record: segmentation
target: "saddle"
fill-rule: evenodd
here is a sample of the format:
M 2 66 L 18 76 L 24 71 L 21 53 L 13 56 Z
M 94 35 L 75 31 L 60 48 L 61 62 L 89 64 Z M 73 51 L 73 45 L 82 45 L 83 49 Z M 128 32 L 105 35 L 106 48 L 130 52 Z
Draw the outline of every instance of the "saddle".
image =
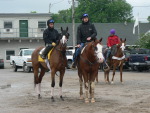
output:
M 39 62 L 45 62 L 45 58 L 44 60 L 41 56 L 42 52 L 46 49 L 44 48 L 40 50 L 42 51 L 39 52 L 38 59 Z M 53 47 L 48 53 L 47 58 L 50 59 L 51 52 L 53 51 Z

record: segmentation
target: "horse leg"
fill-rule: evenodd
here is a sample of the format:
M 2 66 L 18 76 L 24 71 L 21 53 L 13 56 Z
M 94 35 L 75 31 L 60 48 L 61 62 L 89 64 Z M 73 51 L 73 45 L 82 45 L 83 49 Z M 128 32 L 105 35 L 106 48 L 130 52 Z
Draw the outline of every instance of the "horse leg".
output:
M 79 71 L 78 73 L 80 86 L 80 99 L 83 99 L 83 88 L 82 85 L 83 87 L 83 82 L 82 75 Z
M 40 89 L 39 82 L 38 71 L 38 67 L 34 68 L 34 87 L 36 91 L 36 92 L 38 95 L 38 99 L 40 99 Z
M 94 75 L 90 75 L 90 82 L 91 94 L 90 93 L 91 97 L 91 103 L 94 103 L 95 102 L 94 95 L 95 85 L 95 81 L 94 83 L 95 79 L 96 75 L 97 77 L 97 73 L 91 73 Z
M 54 93 L 55 81 L 55 75 L 56 71 L 53 69 L 51 72 L 51 98 L 52 102 L 56 101 L 54 99 Z
M 123 62 L 120 67 L 120 81 L 123 85 L 122 75 L 123 67 Z
M 88 94 L 88 88 L 89 90 L 88 85 L 88 74 L 84 72 L 83 76 L 84 78 L 85 91 L 85 103 L 89 103 Z
M 41 67 L 41 71 L 39 77 L 38 89 L 39 91 L 38 97 L 40 100 L 41 96 L 40 94 L 41 92 L 41 82 L 43 77 L 45 73 L 45 68 Z
M 62 89 L 63 79 L 65 71 L 60 71 L 60 80 L 59 85 L 60 89 L 59 94 L 62 101 L 64 101 L 63 97 L 62 96 Z
M 116 67 L 116 65 L 114 65 L 113 68 L 113 75 L 111 83 L 113 84 L 114 82 L 114 78 Z
M 98 75 L 97 73 L 96 80 L 98 84 Z

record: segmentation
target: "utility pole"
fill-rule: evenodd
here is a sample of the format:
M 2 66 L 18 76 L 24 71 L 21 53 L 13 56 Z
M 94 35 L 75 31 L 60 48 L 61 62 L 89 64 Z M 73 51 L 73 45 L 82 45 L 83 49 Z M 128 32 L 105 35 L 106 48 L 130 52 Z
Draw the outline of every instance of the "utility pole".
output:
M 75 5 L 74 7 L 75 3 L 74 0 L 72 0 L 72 32 L 73 36 L 72 34 L 73 38 L 73 49 L 75 49 L 75 41 L 76 43 L 75 38 L 75 10 L 74 12 Z
M 49 3 L 49 12 L 50 14 L 51 3 Z

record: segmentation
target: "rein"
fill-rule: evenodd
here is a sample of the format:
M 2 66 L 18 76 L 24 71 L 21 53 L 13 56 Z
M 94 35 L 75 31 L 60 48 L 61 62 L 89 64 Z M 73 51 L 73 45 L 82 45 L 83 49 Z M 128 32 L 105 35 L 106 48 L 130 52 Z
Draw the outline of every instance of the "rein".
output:
M 80 54 L 80 57 L 83 61 L 89 65 L 90 65 L 90 67 L 93 65 L 98 63 L 97 60 L 95 62 L 91 62 L 87 59 L 84 59 Z M 87 45 L 83 48 L 85 49 L 88 45 Z M 92 46 L 94 50 L 93 43 L 92 45 Z M 82 52 L 83 52 L 83 51 L 82 50 Z

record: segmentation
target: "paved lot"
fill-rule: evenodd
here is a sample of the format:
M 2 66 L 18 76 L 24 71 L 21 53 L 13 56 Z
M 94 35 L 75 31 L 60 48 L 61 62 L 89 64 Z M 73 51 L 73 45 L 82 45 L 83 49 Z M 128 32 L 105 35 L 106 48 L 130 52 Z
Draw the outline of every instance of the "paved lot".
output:
M 50 74 L 51 73 L 47 72 L 43 79 L 42 86 L 42 90 L 41 94 L 43 99 L 37 99 L 37 96 L 34 90 L 33 77 L 33 73 L 25 73 L 21 70 L 18 72 L 13 72 L 12 69 L 0 69 L 0 113 L 150 113 L 150 72 L 133 72 L 125 71 L 123 74 L 124 85 L 119 82 L 119 72 L 116 72 L 115 81 L 114 85 L 106 84 L 104 81 L 103 72 L 99 71 L 99 83 L 96 84 L 96 88 L 95 92 L 96 102 L 94 103 L 90 103 L 86 104 L 83 100 L 79 100 L 79 84 L 78 80 L 77 71 L 67 70 L 65 74 L 63 88 L 63 94 L 65 101 L 60 101 L 58 94 L 59 90 L 58 83 L 59 77 L 56 76 L 55 98 L 56 102 L 51 102 L 50 97 Z

